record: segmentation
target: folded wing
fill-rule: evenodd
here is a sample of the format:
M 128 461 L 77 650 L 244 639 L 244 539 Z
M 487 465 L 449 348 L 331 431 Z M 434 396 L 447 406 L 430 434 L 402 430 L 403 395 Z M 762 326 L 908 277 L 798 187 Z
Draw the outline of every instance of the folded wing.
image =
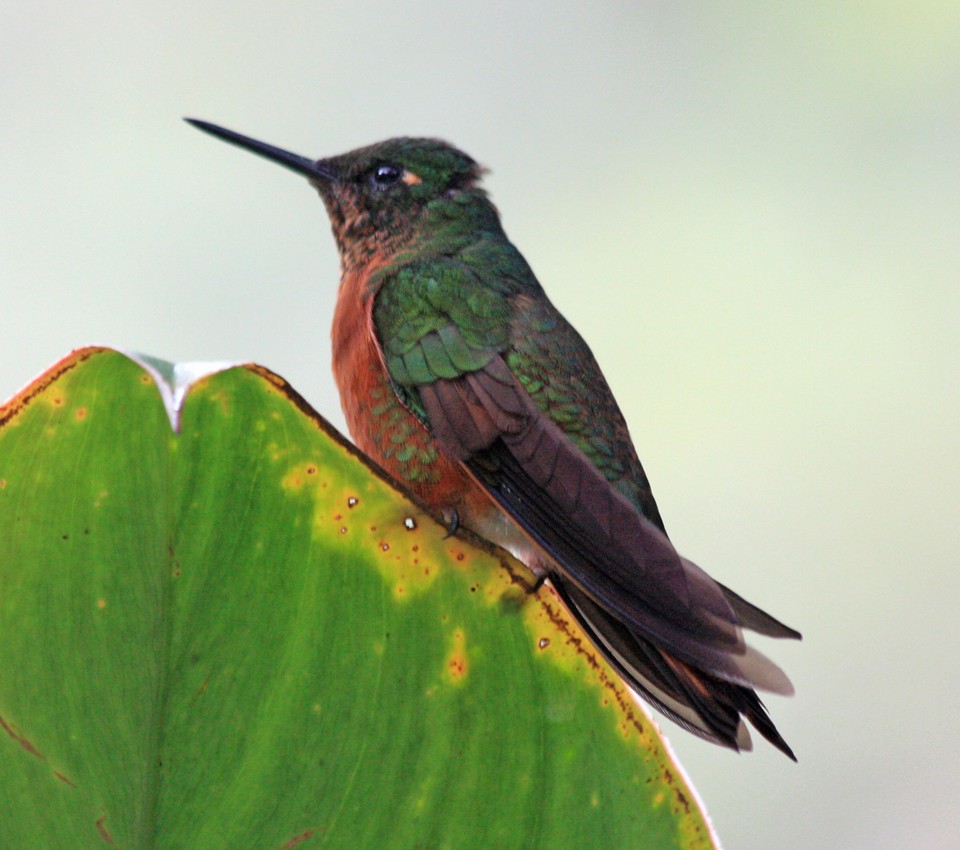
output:
M 446 300 L 444 310 L 405 324 L 406 341 L 385 348 L 386 363 L 401 398 L 421 419 L 447 455 L 457 458 L 554 565 L 551 578 L 563 600 L 598 648 L 634 688 L 674 720 L 702 737 L 740 750 L 750 744 L 742 718 L 746 716 L 763 735 L 792 758 L 792 753 L 773 725 L 752 688 L 787 694 L 793 690 L 782 670 L 744 643 L 743 626 L 776 638 L 800 635 L 710 578 L 702 569 L 679 555 L 663 531 L 606 478 L 578 444 L 533 399 L 504 358 L 510 344 L 501 334 L 485 337 L 475 331 L 483 323 L 467 310 L 472 337 L 468 338 Z M 460 288 L 467 298 L 469 285 Z

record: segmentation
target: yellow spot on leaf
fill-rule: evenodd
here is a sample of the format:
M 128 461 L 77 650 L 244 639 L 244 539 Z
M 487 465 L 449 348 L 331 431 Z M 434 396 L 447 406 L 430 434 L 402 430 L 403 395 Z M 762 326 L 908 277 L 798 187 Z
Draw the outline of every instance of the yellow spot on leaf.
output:
M 107 603 L 105 599 L 101 598 L 97 600 L 97 607 L 102 610 L 103 609 L 107 607 Z
M 528 582 L 517 580 L 506 567 L 492 563 L 490 557 L 474 549 L 463 540 L 449 536 L 447 527 L 402 501 L 382 482 L 372 479 L 359 486 L 342 480 L 337 469 L 327 467 L 316 458 L 304 457 L 280 468 L 280 485 L 291 498 L 310 499 L 310 521 L 314 537 L 328 542 L 334 539 L 369 555 L 368 561 L 381 575 L 394 600 L 406 602 L 431 589 L 453 569 L 458 577 L 463 579 L 463 589 L 490 606 L 498 604 L 506 594 L 521 597 Z M 274 459 L 282 457 L 277 451 Z
M 299 490 L 308 482 L 308 478 L 315 476 L 318 470 L 316 462 L 308 462 L 294 466 L 282 479 L 281 486 L 284 490 Z M 271 458 L 276 461 L 280 459 L 282 453 L 278 451 L 274 451 Z M 271 449 L 276 448 L 271 445 Z
M 453 633 L 450 647 L 445 664 L 445 672 L 448 679 L 454 684 L 462 684 L 469 671 L 469 664 L 465 645 L 466 639 L 464 629 L 456 629 Z
M 522 612 L 534 655 L 542 663 L 548 663 L 571 675 L 580 677 L 598 687 L 599 703 L 605 712 L 609 712 L 620 736 L 649 742 L 649 719 L 631 696 L 629 690 L 612 670 L 561 603 L 548 584 L 540 588 L 535 595 L 528 596 L 523 604 Z

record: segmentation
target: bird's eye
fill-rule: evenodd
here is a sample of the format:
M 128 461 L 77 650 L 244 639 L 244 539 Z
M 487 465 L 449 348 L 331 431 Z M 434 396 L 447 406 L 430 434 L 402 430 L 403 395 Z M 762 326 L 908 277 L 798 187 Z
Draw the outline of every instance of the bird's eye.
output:
M 372 179 L 375 186 L 382 189 L 391 186 L 401 179 L 402 173 L 402 169 L 390 164 L 381 164 L 375 168 L 372 175 Z

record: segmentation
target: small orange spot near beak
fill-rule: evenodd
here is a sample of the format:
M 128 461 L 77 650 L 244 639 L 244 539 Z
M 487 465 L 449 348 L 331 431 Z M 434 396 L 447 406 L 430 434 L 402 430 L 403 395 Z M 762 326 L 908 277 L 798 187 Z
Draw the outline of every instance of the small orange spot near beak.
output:
M 422 183 L 422 179 L 416 174 L 405 169 L 401 178 L 403 182 L 409 186 L 416 185 Z

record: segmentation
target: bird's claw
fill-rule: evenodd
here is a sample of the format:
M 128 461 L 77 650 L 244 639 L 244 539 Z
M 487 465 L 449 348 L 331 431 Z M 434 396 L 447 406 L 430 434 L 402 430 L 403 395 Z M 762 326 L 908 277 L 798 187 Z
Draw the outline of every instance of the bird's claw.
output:
M 460 526 L 460 519 L 457 511 L 453 510 L 450 516 L 446 534 L 443 539 L 447 539 L 451 537 L 455 536 Z

